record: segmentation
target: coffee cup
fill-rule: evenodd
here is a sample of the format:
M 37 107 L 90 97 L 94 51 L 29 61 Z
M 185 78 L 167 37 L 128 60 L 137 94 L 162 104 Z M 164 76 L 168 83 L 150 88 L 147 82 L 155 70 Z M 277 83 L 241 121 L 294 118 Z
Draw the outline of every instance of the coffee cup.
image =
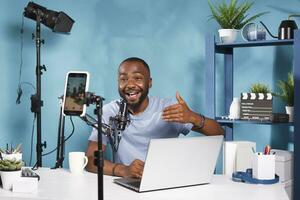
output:
M 83 173 L 83 171 L 87 164 L 88 163 L 88 159 L 84 152 L 69 152 L 69 166 L 70 172 L 75 174 L 79 174 Z

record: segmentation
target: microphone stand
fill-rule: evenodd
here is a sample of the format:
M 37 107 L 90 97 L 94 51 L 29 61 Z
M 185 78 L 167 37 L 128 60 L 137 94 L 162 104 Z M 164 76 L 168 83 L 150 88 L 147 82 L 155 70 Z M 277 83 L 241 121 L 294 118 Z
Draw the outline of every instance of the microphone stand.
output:
M 105 99 L 100 96 L 97 96 L 93 94 L 88 92 L 87 94 L 86 92 L 86 105 L 88 106 L 90 103 L 95 104 L 96 104 L 96 109 L 95 107 L 94 113 L 97 117 L 98 137 L 98 150 L 94 152 L 94 163 L 97 167 L 98 188 L 98 200 L 103 200 L 104 198 L 104 194 L 103 175 L 103 159 L 102 140 L 102 114 L 103 100 Z
M 109 125 L 102 123 L 102 134 L 103 134 L 108 137 L 109 142 L 113 153 L 113 162 L 115 162 L 115 155 L 117 151 L 116 147 L 115 146 L 114 141 L 112 137 L 113 136 L 115 135 L 115 128 L 113 127 L 114 119 L 115 119 L 114 117 L 110 117 L 109 121 Z M 80 118 L 84 121 L 90 126 L 91 126 L 96 129 L 98 129 L 98 126 L 95 124 L 98 124 L 98 121 L 92 117 L 88 114 L 86 112 L 85 116 L 81 117 Z
M 96 99 L 96 105 L 95 114 L 97 115 L 98 123 L 98 151 L 95 151 L 94 154 L 95 157 L 94 164 L 96 164 L 98 169 L 98 199 L 101 200 L 99 199 L 103 200 L 104 199 L 104 195 L 103 174 L 103 161 L 102 142 L 102 110 L 103 104 L 102 97 L 98 96 Z
M 104 199 L 104 195 L 103 172 L 103 167 L 104 165 L 102 145 L 102 133 L 108 136 L 113 152 L 113 161 L 115 157 L 115 155 L 114 154 L 118 151 L 114 144 L 111 135 L 114 134 L 115 136 L 115 141 L 118 140 L 117 146 L 119 142 L 118 134 L 116 137 L 115 129 L 113 127 L 113 123 L 115 126 L 117 122 L 117 125 L 118 123 L 117 130 L 121 131 L 120 127 L 123 127 L 119 123 L 125 121 L 123 120 L 129 121 L 119 114 L 115 117 L 111 117 L 109 121 L 109 125 L 105 124 L 102 124 L 102 114 L 103 100 L 105 99 L 100 96 L 97 96 L 92 93 L 88 92 L 86 92 L 85 103 L 88 107 L 90 103 L 95 104 L 96 104 L 96 109 L 95 107 L 94 113 L 97 117 L 97 126 L 96 128 L 95 123 L 90 122 L 89 118 L 95 121 L 92 117 L 87 114 L 86 115 L 85 117 L 81 117 L 81 119 L 85 121 L 87 124 L 92 126 L 97 129 L 98 135 L 98 150 L 94 152 L 94 163 L 97 167 L 98 189 L 98 200 L 102 200 Z
M 52 169 L 60 168 L 64 167 L 63 166 L 65 151 L 65 138 L 64 134 L 65 126 L 65 117 L 62 112 L 62 108 L 63 96 L 61 96 L 60 98 L 59 96 L 60 102 L 60 111 L 59 124 L 58 129 L 57 146 L 57 150 L 56 161 L 55 165 Z

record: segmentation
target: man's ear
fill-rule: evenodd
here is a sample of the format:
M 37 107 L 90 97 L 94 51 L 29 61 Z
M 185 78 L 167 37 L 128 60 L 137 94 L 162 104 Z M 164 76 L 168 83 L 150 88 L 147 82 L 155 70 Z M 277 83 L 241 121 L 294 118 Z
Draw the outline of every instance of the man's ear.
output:
M 149 88 L 153 87 L 152 86 L 152 78 L 150 76 L 149 81 Z

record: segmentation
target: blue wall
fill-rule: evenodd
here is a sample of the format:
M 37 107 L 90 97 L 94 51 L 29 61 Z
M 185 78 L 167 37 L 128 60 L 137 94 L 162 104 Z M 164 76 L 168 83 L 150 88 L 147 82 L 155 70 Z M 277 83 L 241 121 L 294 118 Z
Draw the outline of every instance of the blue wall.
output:
M 46 40 L 42 48 L 42 64 L 46 64 L 47 70 L 42 76 L 42 97 L 44 104 L 42 111 L 42 133 L 43 141 L 47 141 L 47 148 L 44 153 L 53 149 L 56 145 L 59 110 L 58 96 L 63 94 L 65 75 L 69 70 L 87 70 L 91 73 L 90 90 L 106 98 L 106 103 L 118 97 L 116 75 L 118 64 L 124 59 L 131 56 L 135 56 L 143 58 L 148 62 L 152 70 L 153 84 L 150 94 L 165 97 L 173 97 L 178 89 L 191 108 L 198 112 L 205 113 L 204 100 L 204 66 L 205 34 L 216 34 L 219 27 L 214 21 L 208 20 L 210 13 L 207 1 L 191 0 L 125 0 L 94 0 L 86 1 L 56 0 L 54 1 L 35 1 L 49 9 L 64 11 L 76 21 L 70 35 L 64 35 L 53 33 L 46 27 L 42 25 L 42 38 Z M 0 9 L 0 64 L 1 68 L 0 79 L 1 92 L 0 105 L 0 146 L 4 147 L 6 143 L 23 143 L 24 159 L 29 163 L 30 153 L 30 141 L 33 122 L 33 115 L 30 111 L 30 97 L 35 91 L 29 84 L 22 85 L 23 93 L 20 106 L 15 104 L 21 54 L 20 55 L 21 37 L 20 32 L 23 10 L 28 2 L 16 0 L 3 0 Z M 251 48 L 238 50 L 235 55 L 234 96 L 239 96 L 240 92 L 247 91 L 252 83 L 259 82 L 267 83 L 272 89 L 276 89 L 276 80 L 285 78 L 287 73 L 292 67 L 291 58 L 291 49 L 288 47 L 268 48 Z M 288 148 L 292 138 L 290 130 L 285 127 L 274 127 L 264 126 L 257 128 L 251 126 L 244 125 L 236 127 L 234 138 L 257 141 L 258 149 L 262 149 L 265 144 L 271 144 L 275 147 Z M 253 14 L 264 11 L 270 11 L 270 13 L 260 18 L 275 34 L 281 20 L 286 19 L 289 13 L 296 12 L 300 4 L 299 0 L 286 0 L 283 6 L 274 6 L 283 2 L 279 0 L 256 1 L 249 13 Z M 31 38 L 31 34 L 35 31 L 35 22 L 29 19 L 24 18 L 22 81 L 31 83 L 35 86 L 35 65 L 36 59 L 34 42 Z M 66 143 L 66 152 L 78 150 L 85 151 L 89 134 L 91 129 L 79 119 L 74 119 L 76 129 L 72 138 Z M 221 79 L 223 80 L 222 57 L 218 57 L 218 99 L 223 100 Z M 43 166 L 53 166 L 55 161 L 55 153 L 43 158 Z M 284 112 L 284 105 L 275 99 L 276 111 Z M 66 136 L 71 132 L 71 126 L 67 118 L 66 127 Z M 218 103 L 218 114 L 225 114 L 222 104 Z M 33 146 L 33 163 L 35 163 L 35 145 Z M 88 110 L 92 114 L 92 107 Z M 34 145 L 36 139 L 34 134 Z

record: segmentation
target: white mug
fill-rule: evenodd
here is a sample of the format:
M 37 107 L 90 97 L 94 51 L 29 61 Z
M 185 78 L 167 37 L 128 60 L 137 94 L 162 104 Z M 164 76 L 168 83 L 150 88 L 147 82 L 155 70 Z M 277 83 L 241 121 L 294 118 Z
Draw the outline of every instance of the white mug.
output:
M 84 172 L 83 171 L 88 162 L 88 159 L 84 152 L 69 152 L 69 168 L 71 172 L 72 173 L 76 174 L 80 174 Z

